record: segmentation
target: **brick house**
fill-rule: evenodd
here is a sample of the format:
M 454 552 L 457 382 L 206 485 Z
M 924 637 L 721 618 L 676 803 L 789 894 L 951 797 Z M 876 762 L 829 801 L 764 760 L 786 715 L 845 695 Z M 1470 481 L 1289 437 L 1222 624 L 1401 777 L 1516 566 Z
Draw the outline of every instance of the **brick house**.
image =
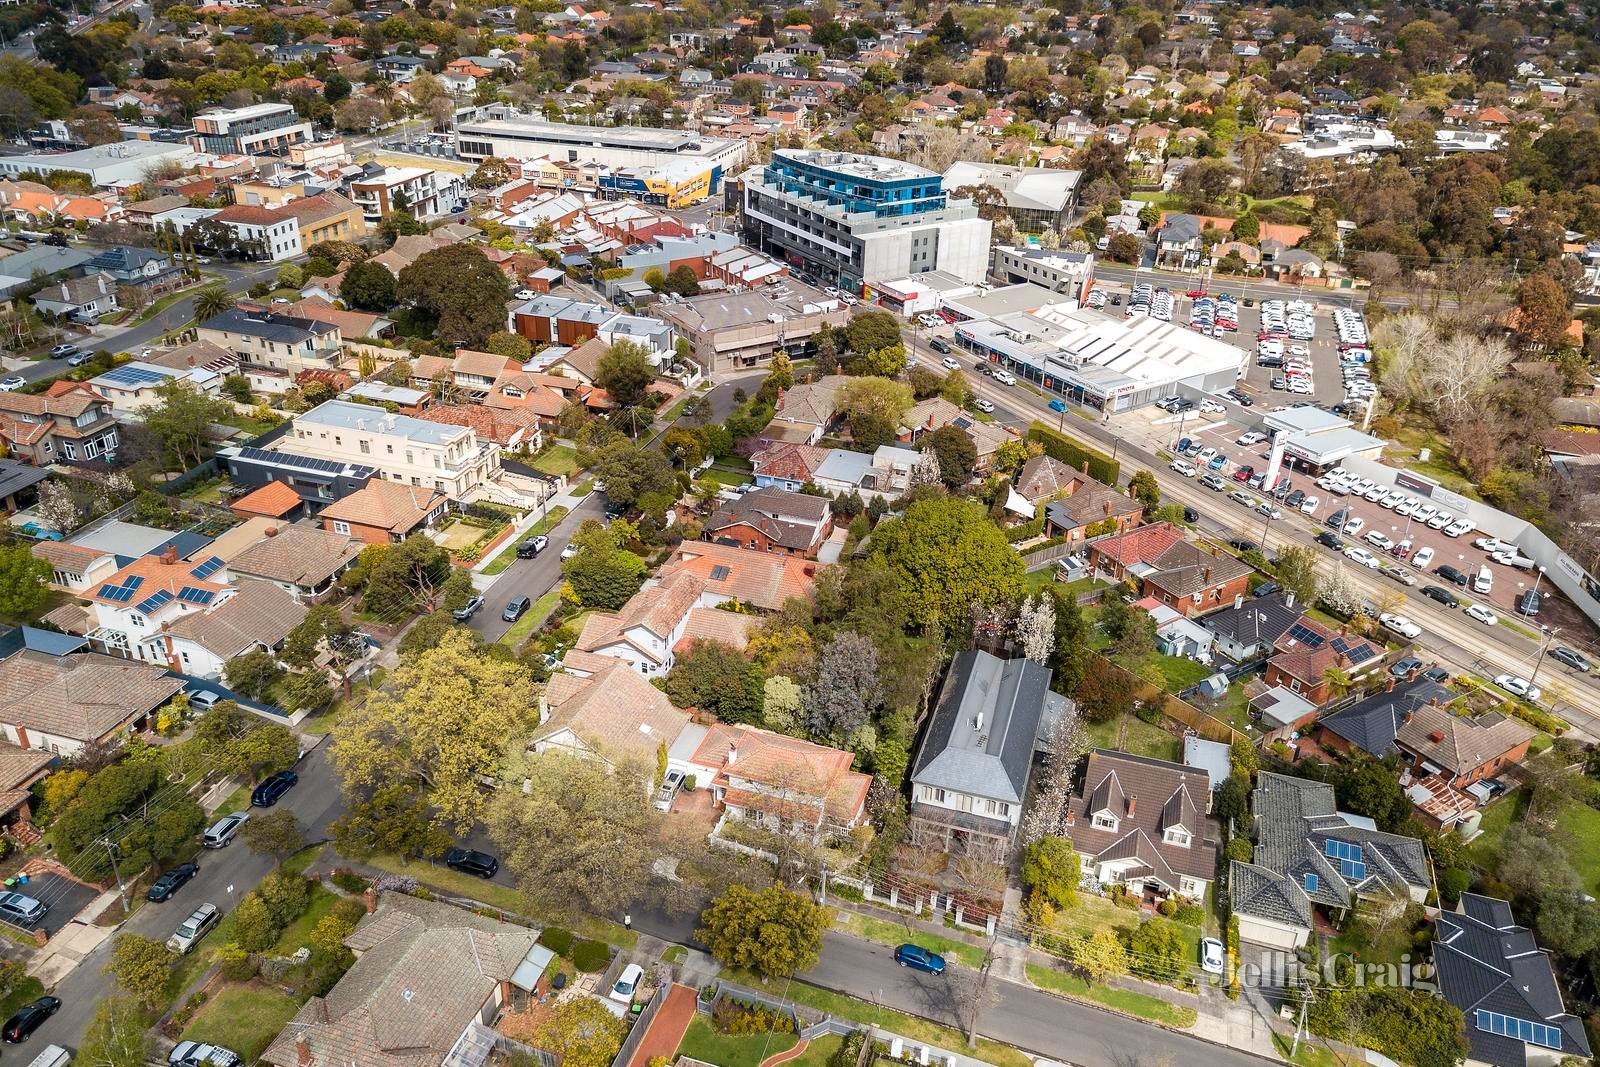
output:
M 1327 702 L 1333 694 L 1334 687 L 1329 676 L 1330 671 L 1344 672 L 1354 681 L 1382 664 L 1382 654 L 1370 642 L 1342 631 L 1336 632 L 1307 616 L 1303 616 L 1274 643 L 1264 680 L 1269 687 L 1280 686 L 1319 706 Z
M 387 544 L 401 541 L 420 528 L 433 525 L 444 514 L 449 500 L 442 492 L 424 487 L 409 486 L 396 482 L 373 479 L 366 486 L 328 506 L 317 516 L 324 529 L 372 544 Z
M 1139 583 L 1141 593 L 1191 618 L 1231 603 L 1247 591 L 1251 568 L 1233 557 L 1206 549 L 1185 540 L 1182 529 L 1163 521 L 1095 540 L 1090 546 L 1090 564 L 1120 581 L 1130 579 Z
M 774 487 L 754 490 L 723 505 L 706 523 L 705 534 L 708 539 L 737 544 L 743 547 L 762 551 L 815 558 L 833 528 L 831 507 L 827 498 L 797 493 Z

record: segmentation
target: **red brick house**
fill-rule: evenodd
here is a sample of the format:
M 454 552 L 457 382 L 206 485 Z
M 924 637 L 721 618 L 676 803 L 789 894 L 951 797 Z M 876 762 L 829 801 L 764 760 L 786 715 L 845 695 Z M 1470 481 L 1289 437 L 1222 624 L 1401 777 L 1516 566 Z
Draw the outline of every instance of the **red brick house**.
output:
M 831 509 L 827 498 L 788 491 L 780 488 L 761 488 L 745 494 L 723 505 L 706 523 L 705 535 L 708 539 L 762 551 L 815 558 L 833 528 Z
M 1382 663 L 1382 654 L 1365 639 L 1334 631 L 1307 616 L 1303 616 L 1274 643 L 1264 680 L 1268 686 L 1281 686 L 1320 707 L 1335 693 L 1329 678 L 1329 671 L 1341 671 L 1355 680 Z
M 1228 605 L 1246 592 L 1252 568 L 1233 557 L 1186 541 L 1182 530 L 1169 522 L 1155 523 L 1093 541 L 1090 545 L 1090 564 L 1120 580 L 1132 579 L 1139 584 L 1141 593 L 1191 618 Z
M 361 489 L 325 508 L 317 517 L 324 529 L 374 544 L 387 544 L 401 541 L 420 528 L 431 526 L 444 515 L 449 503 L 445 494 L 436 490 L 375 479 Z
M 1119 581 L 1136 576 L 1130 569 L 1144 565 L 1183 540 L 1183 531 L 1171 523 L 1161 522 L 1134 529 L 1125 533 L 1097 540 L 1090 548 L 1090 565 Z

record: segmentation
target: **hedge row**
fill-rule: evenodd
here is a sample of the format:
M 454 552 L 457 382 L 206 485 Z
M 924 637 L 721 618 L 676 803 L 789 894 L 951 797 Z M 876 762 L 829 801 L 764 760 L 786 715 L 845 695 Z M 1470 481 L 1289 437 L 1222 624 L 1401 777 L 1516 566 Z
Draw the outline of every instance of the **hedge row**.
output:
M 1104 454 L 1086 447 L 1039 422 L 1034 422 L 1028 432 L 1028 439 L 1040 444 L 1047 455 L 1070 466 L 1076 470 L 1083 470 L 1086 463 L 1088 474 L 1107 485 L 1115 487 L 1118 483 L 1120 464 Z

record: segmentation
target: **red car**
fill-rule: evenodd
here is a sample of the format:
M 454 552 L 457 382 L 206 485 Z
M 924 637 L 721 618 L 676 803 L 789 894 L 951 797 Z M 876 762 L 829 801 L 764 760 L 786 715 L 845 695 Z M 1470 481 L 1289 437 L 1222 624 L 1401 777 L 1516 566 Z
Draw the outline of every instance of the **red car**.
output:
M 1234 480 L 1240 482 L 1245 482 L 1253 475 L 1254 471 L 1253 466 L 1247 465 L 1242 465 L 1235 469 L 1232 475 Z
M 1206 291 L 1202 289 L 1197 289 L 1186 292 L 1189 298 L 1198 298 L 1206 295 Z

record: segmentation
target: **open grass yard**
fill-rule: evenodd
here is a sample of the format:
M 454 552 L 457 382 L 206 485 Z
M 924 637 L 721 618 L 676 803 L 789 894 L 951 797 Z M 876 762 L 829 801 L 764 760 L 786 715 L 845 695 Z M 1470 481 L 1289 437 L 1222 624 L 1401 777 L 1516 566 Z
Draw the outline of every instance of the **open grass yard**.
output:
M 477 542 L 486 531 L 481 527 L 458 520 L 436 534 L 437 543 L 449 551 L 456 553 Z
M 1469 852 L 1475 862 L 1492 870 L 1497 866 L 1500 846 L 1508 830 L 1520 820 L 1527 803 L 1528 795 L 1526 789 L 1518 789 L 1494 801 L 1484 809 L 1479 828 L 1480 832 L 1468 846 Z
M 533 468 L 543 473 L 554 476 L 569 476 L 577 472 L 579 468 L 576 450 L 571 445 L 553 444 L 539 453 L 530 463 Z
M 1453 451 L 1448 442 L 1427 425 L 1410 422 L 1403 426 L 1394 439 L 1395 446 L 1385 450 L 1385 459 L 1431 479 L 1451 490 L 1473 499 L 1480 499 L 1476 486 L 1466 473 L 1455 461 Z M 1423 461 L 1420 457 L 1422 449 L 1430 450 L 1428 459 Z
M 967 1049 L 965 1035 L 951 1028 L 914 1016 L 883 1007 L 847 994 L 838 993 L 798 981 L 762 984 L 761 978 L 753 972 L 739 968 L 728 968 L 721 973 L 724 978 L 748 988 L 761 989 L 770 996 L 816 1009 L 840 1019 L 881 1026 L 914 1041 L 957 1051 L 999 1067 L 1031 1067 L 1031 1059 L 1019 1050 L 982 1037 L 974 1049 Z
M 686 1056 L 723 1067 L 757 1067 L 766 1057 L 790 1050 L 799 1040 L 793 1033 L 771 1033 L 748 1035 L 731 1035 L 718 1033 L 705 1016 L 697 1014 L 691 1022 L 678 1048 L 678 1055 Z
M 792 1060 L 786 1061 L 790 1067 L 826 1067 L 832 1056 L 840 1049 L 844 1039 L 841 1035 L 828 1034 L 809 1042 L 803 1052 Z
M 1304 1067 L 1342 1067 L 1343 1061 L 1327 1047 L 1317 1043 L 1315 1038 L 1307 1038 L 1301 1041 L 1295 1055 L 1291 1057 L 1289 1053 L 1293 1045 L 1292 1037 L 1274 1033 L 1273 1040 L 1281 1056 L 1288 1062 Z
M 224 987 L 198 1011 L 183 1033 L 182 1038 L 220 1045 L 239 1054 L 246 1063 L 256 1061 L 297 1012 L 299 1006 L 293 998 L 271 987 L 253 984 L 239 984 Z
M 1592 895 L 1600 895 L 1600 811 L 1582 802 L 1569 804 L 1561 810 L 1556 821 L 1556 837 L 1566 848 L 1569 858 L 1583 882 L 1585 890 Z
M 273 428 L 276 424 L 253 418 L 235 412 L 222 418 L 220 423 L 240 429 L 247 438 L 254 438 Z
M 1370 963 L 1399 965 L 1403 957 L 1413 952 L 1411 932 L 1403 923 L 1393 923 L 1376 932 L 1369 924 L 1357 919 L 1343 932 L 1328 941 L 1328 954 L 1344 954 L 1350 959 Z
M 1181 739 L 1159 725 L 1152 725 L 1131 715 L 1107 722 L 1087 724 L 1086 731 L 1092 747 L 1115 749 L 1133 754 L 1174 761 L 1180 758 L 1182 749 Z
M 1140 925 L 1142 917 L 1138 910 L 1118 906 L 1108 898 L 1080 891 L 1075 906 L 1057 909 L 1053 928 L 1071 937 L 1087 938 L 1097 930 L 1107 928 L 1123 931 L 1131 931 Z M 1182 937 L 1186 948 L 1185 963 L 1198 962 L 1199 944 L 1202 932 L 1200 927 L 1163 918 L 1172 923 Z
M 1036 986 L 1072 999 L 1090 1002 L 1123 1014 L 1151 1021 L 1168 1027 L 1189 1028 L 1197 1021 L 1197 1009 L 1182 1005 L 1176 1005 L 1140 992 L 1090 984 L 1086 980 L 1061 970 L 1030 963 L 1026 965 L 1027 977 Z
M 835 913 L 835 927 L 858 937 L 888 946 L 897 946 L 903 943 L 911 942 L 942 955 L 948 959 L 976 969 L 982 966 L 985 949 L 955 938 L 909 929 L 904 925 L 891 919 L 872 917 L 841 909 Z
M 272 952 L 276 956 L 289 956 L 302 947 L 310 947 L 310 933 L 322 919 L 331 913 L 339 897 L 319 884 L 314 888 L 307 910 L 285 928 Z

